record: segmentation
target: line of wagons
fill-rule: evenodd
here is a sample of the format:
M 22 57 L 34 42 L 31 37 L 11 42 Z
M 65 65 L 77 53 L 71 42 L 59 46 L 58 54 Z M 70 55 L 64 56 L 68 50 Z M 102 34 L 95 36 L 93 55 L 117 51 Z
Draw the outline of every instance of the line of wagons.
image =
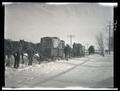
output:
M 42 40 L 41 41 L 39 47 L 40 49 L 41 57 L 45 57 L 43 59 L 45 58 L 45 60 L 50 60 L 48 59 L 54 60 L 59 59 L 57 60 L 61 59 L 73 57 L 81 57 L 85 55 L 85 47 L 79 43 L 75 43 L 73 44 L 73 48 L 72 48 L 68 45 L 65 46 L 65 42 L 62 40 L 61 40 L 57 37 L 44 37 L 40 39 Z
M 65 45 L 65 41 L 61 40 L 57 37 L 42 37 L 40 43 L 35 44 L 27 42 L 23 40 L 20 40 L 20 42 L 18 41 L 6 41 L 5 44 L 5 52 L 6 56 L 8 54 L 12 55 L 13 53 L 19 49 L 21 53 L 22 59 L 23 61 L 23 54 L 27 53 L 29 56 L 29 57 L 33 58 L 31 56 L 35 54 L 39 54 L 36 56 L 39 61 L 45 60 L 50 61 L 48 60 L 64 59 L 66 58 L 67 59 L 71 57 L 81 57 L 85 55 L 85 47 L 79 43 L 75 43 L 74 42 L 73 47 L 72 49 L 69 45 Z M 32 51 L 32 49 L 36 51 L 34 54 Z M 38 56 L 40 57 L 37 57 Z

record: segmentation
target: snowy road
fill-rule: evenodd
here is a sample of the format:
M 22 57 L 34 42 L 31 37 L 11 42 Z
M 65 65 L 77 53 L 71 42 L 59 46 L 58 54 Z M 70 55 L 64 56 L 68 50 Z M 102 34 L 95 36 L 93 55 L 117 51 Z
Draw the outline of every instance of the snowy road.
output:
M 31 66 L 29 67 L 27 66 L 23 68 L 21 66 L 19 69 L 7 68 L 6 67 L 5 76 L 5 87 L 57 87 L 61 88 L 68 87 L 90 87 L 94 88 L 105 87 L 113 87 L 113 55 L 106 55 L 105 57 L 95 54 L 96 55 L 92 55 L 81 58 L 73 58 L 68 61 L 64 60 L 56 61 L 47 63 L 35 64 L 35 63 Z

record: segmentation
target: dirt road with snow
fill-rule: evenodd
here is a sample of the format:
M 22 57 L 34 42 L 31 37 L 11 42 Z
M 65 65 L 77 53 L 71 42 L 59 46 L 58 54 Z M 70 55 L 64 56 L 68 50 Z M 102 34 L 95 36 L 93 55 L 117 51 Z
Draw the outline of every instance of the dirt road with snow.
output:
M 6 68 L 5 73 L 5 87 L 50 87 L 55 88 L 60 87 L 58 88 L 73 87 L 83 87 L 102 88 L 112 88 L 113 86 L 113 55 L 106 55 L 105 57 L 95 54 L 96 55 L 92 55 L 81 58 L 73 58 L 68 61 L 64 60 L 57 61 L 46 63 L 44 62 L 40 64 L 41 65 L 35 63 L 31 66 L 27 67 L 29 66 L 22 67 L 22 66 L 18 69 L 10 68 Z

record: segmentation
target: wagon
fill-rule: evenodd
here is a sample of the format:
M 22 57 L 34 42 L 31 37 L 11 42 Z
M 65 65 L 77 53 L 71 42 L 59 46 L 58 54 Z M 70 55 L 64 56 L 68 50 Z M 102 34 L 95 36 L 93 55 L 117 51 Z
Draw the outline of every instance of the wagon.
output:
M 48 59 L 53 59 L 51 60 L 59 59 L 64 57 L 64 51 L 65 43 L 62 39 L 61 41 L 58 37 L 44 37 L 42 38 L 41 39 L 41 50 L 42 56 L 43 56 Z
M 80 57 L 85 55 L 85 48 L 82 44 L 78 43 L 74 43 L 73 46 L 73 50 L 72 50 L 74 58 L 75 57 Z

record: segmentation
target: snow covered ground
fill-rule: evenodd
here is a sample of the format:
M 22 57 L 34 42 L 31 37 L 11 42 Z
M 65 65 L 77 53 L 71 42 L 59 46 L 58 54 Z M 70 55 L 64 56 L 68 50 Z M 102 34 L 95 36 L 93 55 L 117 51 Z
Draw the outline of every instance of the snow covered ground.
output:
M 49 88 L 47 87 L 54 88 L 69 88 L 73 87 L 78 88 L 113 88 L 113 55 L 107 55 L 104 57 L 103 57 L 99 55 L 96 54 L 88 56 L 79 58 L 73 58 L 67 61 L 65 60 L 58 60 L 51 62 L 42 62 L 41 64 L 37 64 L 34 62 L 32 66 L 22 65 L 21 63 L 20 68 L 17 69 L 5 67 L 5 88 L 17 87 L 24 88 L 34 88 Z

